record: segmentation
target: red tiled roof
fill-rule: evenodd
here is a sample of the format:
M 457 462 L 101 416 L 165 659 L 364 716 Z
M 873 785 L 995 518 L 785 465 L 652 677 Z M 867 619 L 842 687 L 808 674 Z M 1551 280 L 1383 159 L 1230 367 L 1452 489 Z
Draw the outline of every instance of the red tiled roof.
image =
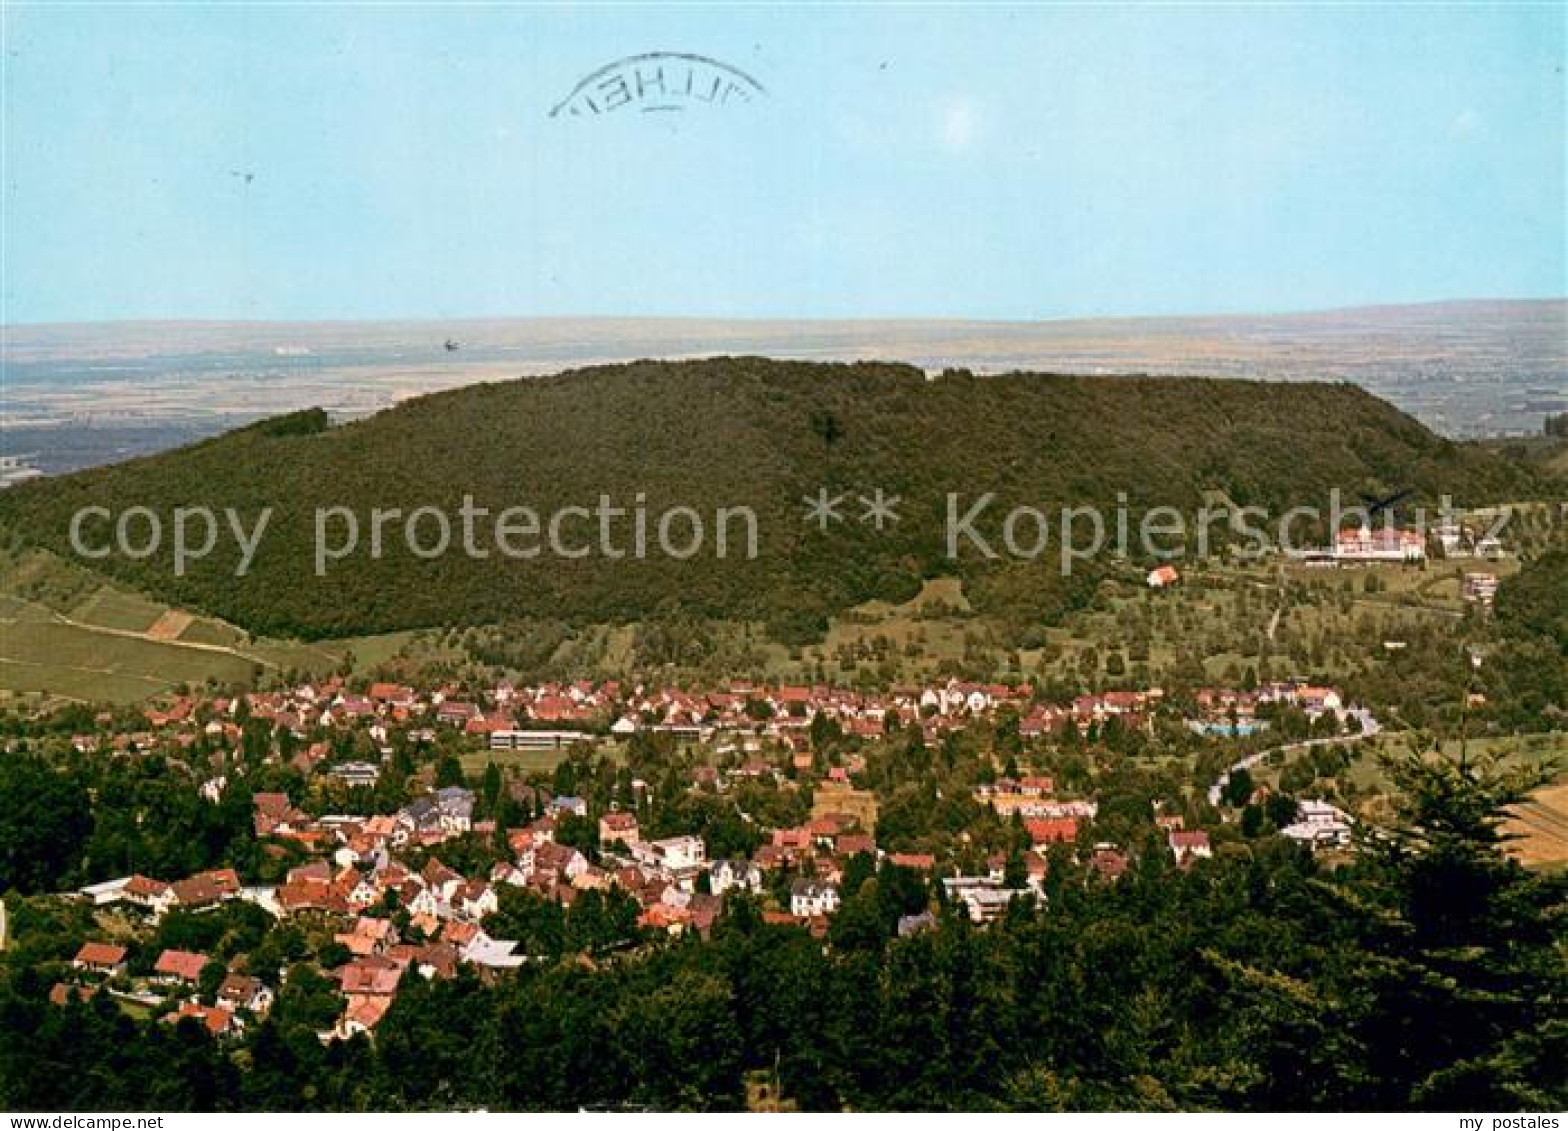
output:
M 185 905 L 203 905 L 217 902 L 223 898 L 238 894 L 240 890 L 239 879 L 234 869 L 226 868 L 199 873 L 172 885 L 176 901 Z
M 175 977 L 185 981 L 194 982 L 199 980 L 202 970 L 210 961 L 207 956 L 201 954 L 166 948 L 160 955 L 154 967 L 154 973 Z
M 220 986 L 218 992 L 218 998 L 238 1006 L 246 1006 L 265 986 L 259 979 L 252 976 L 237 974 L 229 974 Z
M 160 896 L 169 890 L 169 884 L 137 874 L 131 876 L 127 882 L 124 889 L 125 895 L 150 898 Z
M 122 963 L 126 958 L 127 948 L 118 945 L 90 941 L 83 944 L 76 956 L 75 961 L 80 964 L 97 967 L 111 967 Z
M 367 957 L 359 959 L 340 968 L 337 973 L 342 992 L 346 995 L 391 995 L 395 993 L 404 968 L 387 960 L 377 960 Z
M 170 1020 L 175 1022 L 187 1018 L 194 1018 L 203 1024 L 212 1035 L 218 1036 L 227 1032 L 234 1022 L 234 1014 L 231 1009 L 220 1007 L 210 1007 L 193 1002 L 186 1002 L 181 1004 L 177 1012 L 171 1016 Z
M 860 854 L 874 854 L 876 847 L 874 837 L 864 834 L 841 834 L 835 840 L 835 850 L 840 854 L 846 856 L 852 856 Z
M 49 995 L 49 999 L 52 1004 L 63 1006 L 67 1004 L 73 997 L 77 1000 L 86 1001 L 97 993 L 97 986 L 78 986 L 65 983 L 56 983 L 52 988 Z
M 366 1029 L 373 1029 L 385 1015 L 391 1005 L 391 998 L 383 996 L 372 996 L 350 995 L 344 1016 L 345 1022 L 352 1022 Z
M 1029 819 L 1024 824 L 1033 844 L 1062 843 L 1069 843 L 1077 837 L 1078 821 L 1075 817 Z
M 257 812 L 280 819 L 286 814 L 290 806 L 290 802 L 287 794 L 279 792 L 260 792 L 253 795 L 253 803 Z

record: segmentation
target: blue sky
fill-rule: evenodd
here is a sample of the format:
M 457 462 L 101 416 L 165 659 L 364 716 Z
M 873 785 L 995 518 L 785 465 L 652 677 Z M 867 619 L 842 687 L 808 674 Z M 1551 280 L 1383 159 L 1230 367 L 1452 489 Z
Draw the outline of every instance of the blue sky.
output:
M 587 315 L 1047 318 L 1080 315 L 1271 311 L 1450 298 L 1563 296 L 1565 283 L 1564 5 L 1462 8 L 712 7 L 10 7 L 5 10 L 5 319 L 11 323 L 134 318 L 320 318 Z M 750 106 L 566 120 L 547 113 L 589 71 L 623 56 L 658 50 L 703 53 L 747 71 L 769 91 Z

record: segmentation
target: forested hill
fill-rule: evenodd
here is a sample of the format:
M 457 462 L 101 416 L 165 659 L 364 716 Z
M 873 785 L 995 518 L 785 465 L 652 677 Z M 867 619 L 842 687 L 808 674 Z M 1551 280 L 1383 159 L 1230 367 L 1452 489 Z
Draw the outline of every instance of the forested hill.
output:
M 910 367 L 882 364 L 836 365 L 726 358 L 678 363 L 644 362 L 463 389 L 419 398 L 367 419 L 330 429 L 321 413 L 294 414 L 163 455 L 21 486 L 0 496 L 0 522 L 20 537 L 70 555 L 69 517 L 83 505 L 154 508 L 166 525 L 162 551 L 139 561 L 117 554 L 91 565 L 166 599 L 266 632 L 319 636 L 540 615 L 579 620 L 636 620 L 660 609 L 765 620 L 786 639 L 809 634 L 827 614 L 872 597 L 907 598 L 923 576 L 959 573 L 983 607 L 1025 618 L 1050 615 L 1081 599 L 1095 572 L 1082 566 L 1066 581 L 1057 567 L 1058 509 L 1091 504 L 1113 509 L 1122 493 L 1134 515 L 1159 504 L 1193 513 L 1209 491 L 1277 513 L 1297 504 L 1326 508 L 1330 492 L 1415 490 L 1414 504 L 1449 494 L 1460 504 L 1527 495 L 1538 487 L 1528 469 L 1437 436 L 1390 405 L 1353 386 L 1202 379 L 945 374 L 935 380 Z M 597 550 L 597 519 L 567 524 L 573 543 L 596 543 L 586 559 L 507 558 L 494 551 L 493 518 L 478 521 L 480 558 L 466 556 L 456 527 L 452 551 L 433 561 L 410 554 L 399 522 L 386 527 L 381 558 L 368 555 L 370 510 L 439 506 L 456 522 L 465 494 L 490 511 L 525 505 L 545 516 L 563 506 L 595 507 L 601 495 L 631 510 L 642 493 L 651 531 L 666 507 L 694 507 L 707 526 L 706 542 L 692 558 L 609 559 Z M 1002 517 L 1018 503 L 1043 509 L 1054 525 L 1040 560 L 985 561 L 967 545 L 958 563 L 945 560 L 947 493 L 969 505 L 989 491 L 998 499 L 976 524 L 1000 550 Z M 268 505 L 275 511 L 247 576 L 233 576 L 241 553 L 226 529 L 211 554 L 175 577 L 167 545 L 171 511 L 180 506 L 234 507 L 247 525 Z M 328 507 L 349 507 L 360 521 L 359 550 L 316 577 L 314 513 Z M 743 527 L 732 525 L 728 559 L 714 555 L 715 508 L 743 506 L 757 514 L 761 556 L 745 561 Z M 801 499 L 823 489 L 845 494 L 841 522 L 824 534 L 803 520 Z M 898 520 L 877 533 L 857 499 L 877 488 L 900 497 Z M 616 545 L 630 542 L 629 517 L 617 526 Z M 1017 541 L 1032 543 L 1035 528 L 1024 522 Z

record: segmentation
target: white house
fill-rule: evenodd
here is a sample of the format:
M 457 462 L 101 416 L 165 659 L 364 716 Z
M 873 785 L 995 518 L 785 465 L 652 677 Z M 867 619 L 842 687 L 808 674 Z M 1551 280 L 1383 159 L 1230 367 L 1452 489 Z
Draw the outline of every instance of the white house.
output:
M 478 921 L 497 910 L 499 905 L 498 895 L 490 885 L 477 881 L 466 885 L 459 891 L 456 905 L 461 914 L 474 921 Z
M 220 986 L 217 995 L 219 1001 L 235 1010 L 247 1010 L 258 1015 L 264 1015 L 270 1008 L 274 999 L 273 991 L 258 978 L 239 974 L 229 974 Z
M 1348 845 L 1352 837 L 1351 820 L 1347 814 L 1328 803 L 1321 800 L 1310 799 L 1298 801 L 1297 821 L 1280 830 L 1282 836 L 1307 845 L 1315 851 L 1320 848 Z
M 1212 850 L 1208 833 L 1201 830 L 1191 830 L 1171 829 L 1168 835 L 1168 845 L 1178 865 L 1185 865 L 1196 859 L 1206 859 L 1212 857 Z
M 814 917 L 831 915 L 837 911 L 841 902 L 838 889 L 832 885 L 815 883 L 809 880 L 799 879 L 792 884 L 790 909 L 792 914 L 799 917 Z
M 687 835 L 646 842 L 639 842 L 630 846 L 634 858 L 640 863 L 676 877 L 689 877 L 702 868 L 706 860 L 705 846 L 701 838 Z
M 713 895 L 722 895 L 733 889 L 740 889 L 754 893 L 760 892 L 763 885 L 762 871 L 758 865 L 744 859 L 720 859 L 712 862 L 709 867 L 710 887 Z
M 1338 532 L 1332 552 L 1334 558 L 1341 561 L 1381 562 L 1418 562 L 1426 557 L 1425 540 L 1419 532 L 1397 530 L 1387 527 L 1374 529 L 1367 523 L 1357 528 L 1342 529 Z

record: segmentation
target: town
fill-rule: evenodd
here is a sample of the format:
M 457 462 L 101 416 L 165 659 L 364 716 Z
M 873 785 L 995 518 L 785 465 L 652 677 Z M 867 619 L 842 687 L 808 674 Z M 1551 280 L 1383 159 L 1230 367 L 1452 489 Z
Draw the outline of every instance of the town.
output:
M 266 1013 L 294 967 L 239 950 L 220 957 L 164 942 L 205 936 L 200 918 L 248 904 L 263 935 L 269 923 L 294 924 L 317 941 L 314 968 L 333 985 L 342 1009 L 317 1035 L 325 1042 L 374 1032 L 408 978 L 451 978 L 462 965 L 489 979 L 551 956 L 535 928 L 541 914 L 594 925 L 572 936 L 585 952 L 614 951 L 692 932 L 706 936 L 730 899 L 753 900 L 764 921 L 827 939 L 845 897 L 869 876 L 896 877 L 903 901 L 891 929 L 900 937 L 932 927 L 940 913 L 991 924 L 1017 900 L 1046 904 L 1046 877 L 1069 858 L 1103 882 L 1115 882 L 1151 844 L 1182 870 L 1213 856 L 1212 834 L 1247 810 L 1311 852 L 1347 852 L 1353 819 L 1326 800 L 1237 787 L 1257 753 L 1219 779 L 1202 810 L 1173 793 L 1150 801 L 1153 839 L 1134 844 L 1102 827 L 1098 793 L 1080 772 L 1062 783 L 1034 762 L 1045 746 L 1116 746 L 1165 722 L 1206 743 L 1262 734 L 1274 723 L 1318 743 L 1377 731 L 1376 723 L 1332 688 L 1290 682 L 1243 689 L 1203 688 L 1179 709 L 1160 689 L 1090 693 L 1061 704 L 1042 701 L 1031 687 L 957 682 L 873 694 L 826 686 L 731 685 L 715 692 L 601 682 L 419 690 L 385 680 L 354 687 L 337 678 L 276 692 L 179 697 L 146 712 L 146 730 L 71 736 L 79 755 L 169 759 L 206 770 L 188 781 L 208 807 L 242 795 L 261 857 L 248 877 L 229 864 L 181 876 L 128 873 L 83 886 L 76 896 L 121 928 L 84 940 L 50 998 L 57 1003 L 105 992 L 173 1021 L 192 1018 L 223 1039 Z M 955 751 L 966 732 L 984 730 L 967 803 L 977 822 L 944 835 L 887 834 L 869 755 L 892 742 Z
M 9 139 L 0 262 L 0 1104 L 13 1126 L 144 1131 L 265 1111 L 426 1124 L 651 1113 L 1227 1114 L 1465 1112 L 1456 1131 L 1560 1128 L 1568 1087 L 1568 304 L 1564 4 L 1046 4 L 863 4 L 6 4 L 0 140 Z

